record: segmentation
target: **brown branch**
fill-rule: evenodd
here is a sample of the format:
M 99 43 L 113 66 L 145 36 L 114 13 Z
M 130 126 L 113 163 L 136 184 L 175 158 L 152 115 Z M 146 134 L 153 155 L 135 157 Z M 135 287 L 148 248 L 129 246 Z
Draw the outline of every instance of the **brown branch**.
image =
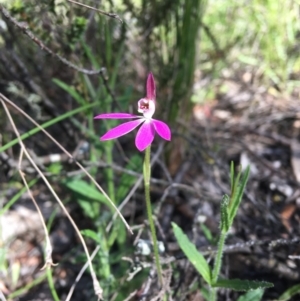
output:
M 109 17 L 117 19 L 122 23 L 124 22 L 122 20 L 117 14 L 113 13 L 108 13 L 102 10 L 89 6 L 73 0 L 66 0 L 68 1 L 75 4 L 85 7 L 98 12 L 101 14 L 105 15 Z

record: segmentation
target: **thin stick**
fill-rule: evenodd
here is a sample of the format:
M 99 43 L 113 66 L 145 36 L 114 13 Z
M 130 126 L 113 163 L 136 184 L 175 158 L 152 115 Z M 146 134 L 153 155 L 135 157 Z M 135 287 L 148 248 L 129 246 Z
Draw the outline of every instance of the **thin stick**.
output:
M 133 233 L 130 227 L 123 216 L 122 215 L 119 210 L 109 197 L 102 188 L 90 174 L 64 147 L 54 138 L 44 129 L 33 119 L 26 113 L 20 108 L 2 94 L 0 92 L 0 99 L 1 99 L 8 103 L 17 110 L 28 119 L 42 131 L 43 131 L 45 135 L 57 145 L 67 156 L 75 162 L 75 163 L 86 175 L 95 185 L 97 187 L 110 203 L 112 207 L 116 210 L 116 212 L 120 217 L 128 230 L 132 235 Z
M 68 1 L 75 4 L 85 7 L 98 12 L 109 17 L 117 19 L 122 23 L 124 22 L 122 20 L 117 14 L 113 13 L 109 13 L 99 9 L 89 6 L 85 4 L 83 4 L 79 2 L 77 2 L 73 0 L 66 0 Z
M 101 287 L 94 271 L 90 256 L 85 242 L 76 224 L 64 206 L 62 202 L 50 184 L 47 179 L 35 163 L 28 152 L 22 140 L 14 122 L 6 105 L 2 98 L 0 94 L 1 98 L 0 100 L 2 104 L 10 122 L 17 137 L 20 145 L 28 159 L 36 170 L 56 200 L 59 204 L 69 220 L 73 226 L 75 230 L 78 235 L 83 247 L 86 254 L 88 263 L 90 268 L 91 276 L 93 280 L 94 289 L 95 293 L 98 297 L 98 299 L 102 299 L 102 295 L 103 291 Z
M 88 263 L 85 263 L 85 264 L 81 269 L 76 278 L 67 296 L 65 301 L 70 301 L 73 293 L 75 289 L 75 287 L 81 278 L 83 274 L 87 268 L 88 267 Z M 98 252 L 100 248 L 99 244 L 95 249 L 91 255 L 91 260 L 93 260 L 95 256 Z
M 19 158 L 18 167 L 19 173 L 25 186 L 34 205 L 37 211 L 41 221 L 44 230 L 46 243 L 45 254 L 45 263 L 41 270 L 45 269 L 47 267 L 55 266 L 58 264 L 54 264 L 52 258 L 52 247 L 49 236 L 48 230 L 44 221 L 42 213 L 34 198 L 30 188 L 29 187 L 24 173 L 21 168 L 24 151 L 24 147 L 21 147 L 21 150 Z
M 128 301 L 132 299 L 132 298 L 136 296 L 138 291 L 136 290 L 131 293 L 129 295 L 124 301 Z

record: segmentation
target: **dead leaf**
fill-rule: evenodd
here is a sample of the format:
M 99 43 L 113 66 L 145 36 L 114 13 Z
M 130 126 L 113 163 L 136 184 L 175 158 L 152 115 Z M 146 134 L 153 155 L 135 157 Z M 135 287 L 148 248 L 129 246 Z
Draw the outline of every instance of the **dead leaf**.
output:
M 283 225 L 284 225 L 288 232 L 291 232 L 292 230 L 291 224 L 290 223 L 290 219 L 293 215 L 297 208 L 295 204 L 289 204 L 287 205 L 286 205 L 281 213 L 281 220 Z

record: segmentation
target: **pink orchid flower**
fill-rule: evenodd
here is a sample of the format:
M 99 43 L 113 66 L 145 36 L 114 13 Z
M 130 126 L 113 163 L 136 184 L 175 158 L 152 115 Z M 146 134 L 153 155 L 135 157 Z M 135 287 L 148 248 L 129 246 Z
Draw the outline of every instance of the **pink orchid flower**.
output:
M 97 115 L 94 119 L 135 119 L 135 120 L 126 122 L 109 130 L 109 131 L 100 138 L 101 141 L 109 140 L 117 138 L 122 136 L 132 131 L 140 125 L 141 125 L 136 135 L 135 144 L 139 151 L 145 150 L 153 141 L 156 133 L 164 139 L 170 141 L 171 139 L 171 132 L 169 126 L 165 123 L 159 120 L 151 119 L 155 111 L 156 93 L 155 83 L 153 74 L 149 73 L 146 87 L 147 93 L 146 97 L 139 100 L 138 103 L 138 112 L 142 113 L 144 116 L 135 115 L 127 113 L 110 113 Z

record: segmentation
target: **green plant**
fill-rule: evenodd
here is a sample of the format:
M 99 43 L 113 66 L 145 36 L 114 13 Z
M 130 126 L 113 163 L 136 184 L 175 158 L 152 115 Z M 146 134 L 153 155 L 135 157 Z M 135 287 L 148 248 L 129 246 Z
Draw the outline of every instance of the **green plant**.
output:
M 247 167 L 243 174 L 239 172 L 235 178 L 234 166 L 232 162 L 231 167 L 230 179 L 231 185 L 231 192 L 230 197 L 226 195 L 223 198 L 220 205 L 221 216 L 220 227 L 220 235 L 213 268 L 209 266 L 204 257 L 196 248 L 195 246 L 175 223 L 172 224 L 175 236 L 180 247 L 189 260 L 210 287 L 209 301 L 213 301 L 217 300 L 217 288 L 225 288 L 240 291 L 245 291 L 268 288 L 273 286 L 272 283 L 261 281 L 254 281 L 235 279 L 221 279 L 219 276 L 222 264 L 222 257 L 226 238 L 239 208 L 250 171 L 250 166 Z

